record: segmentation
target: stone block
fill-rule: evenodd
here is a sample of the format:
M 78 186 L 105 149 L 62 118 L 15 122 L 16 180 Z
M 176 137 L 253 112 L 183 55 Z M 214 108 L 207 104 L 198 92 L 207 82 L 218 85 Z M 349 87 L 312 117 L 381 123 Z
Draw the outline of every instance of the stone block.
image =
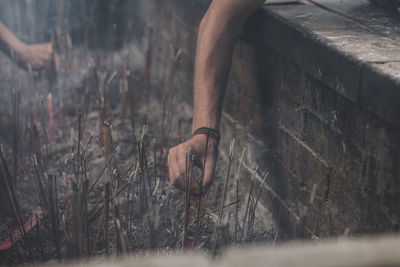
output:
M 275 147 L 273 149 L 274 152 L 279 161 L 291 171 L 298 181 L 299 185 L 306 191 L 310 193 L 315 189 L 315 196 L 323 199 L 325 198 L 327 182 L 329 171 L 329 166 L 304 143 L 293 135 L 287 128 L 281 126 L 277 128 L 276 133 Z M 312 188 L 316 185 L 316 189 Z
M 332 131 L 330 128 L 317 118 L 310 113 L 307 117 L 304 135 L 305 143 L 331 167 L 337 172 L 349 178 L 362 174 L 363 167 L 365 163 L 365 154 L 361 151 L 345 136 Z

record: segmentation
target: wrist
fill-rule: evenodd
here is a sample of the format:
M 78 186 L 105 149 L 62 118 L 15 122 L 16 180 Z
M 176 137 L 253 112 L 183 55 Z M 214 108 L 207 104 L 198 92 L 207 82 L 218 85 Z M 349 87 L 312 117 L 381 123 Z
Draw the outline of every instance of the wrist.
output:
M 200 128 L 192 134 L 191 140 L 196 144 L 197 144 L 199 149 L 203 149 L 206 145 L 207 143 L 209 148 L 214 148 L 218 147 L 220 139 L 219 132 L 216 131 L 211 129 L 209 131 L 208 129 L 204 127 L 205 128 Z
M 192 136 L 202 135 L 206 137 L 206 141 L 208 139 L 214 139 L 218 144 L 220 141 L 220 132 L 217 130 L 212 128 L 206 127 L 201 127 L 193 131 Z
M 10 48 L 12 50 L 17 54 L 20 55 L 26 50 L 27 45 L 18 40 L 15 40 L 15 41 L 11 43 Z
M 191 146 L 194 150 L 195 151 L 201 151 L 205 152 L 205 148 L 207 147 L 208 153 L 214 154 L 217 149 L 219 144 L 214 138 L 208 138 L 208 142 L 207 140 L 207 136 L 205 135 L 194 135 L 190 140 Z

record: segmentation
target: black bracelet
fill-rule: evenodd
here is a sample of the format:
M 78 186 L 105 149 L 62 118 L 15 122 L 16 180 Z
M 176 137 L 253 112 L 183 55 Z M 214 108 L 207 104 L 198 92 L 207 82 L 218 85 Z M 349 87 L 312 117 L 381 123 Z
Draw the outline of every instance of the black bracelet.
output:
M 200 128 L 199 128 L 193 132 L 192 137 L 196 135 L 203 134 L 209 137 L 216 139 L 218 145 L 220 141 L 220 135 L 219 131 L 216 130 L 211 128 L 206 127 L 202 127 Z

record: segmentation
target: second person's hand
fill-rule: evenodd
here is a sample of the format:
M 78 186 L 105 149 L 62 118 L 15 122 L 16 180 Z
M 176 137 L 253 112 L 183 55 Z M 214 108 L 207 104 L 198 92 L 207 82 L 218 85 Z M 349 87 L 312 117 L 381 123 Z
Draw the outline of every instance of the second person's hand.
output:
M 24 68 L 32 70 L 41 70 L 46 67 L 47 63 L 54 60 L 54 53 L 53 48 L 51 43 L 44 43 L 32 45 L 22 44 L 16 48 L 15 52 L 16 59 L 19 64 Z

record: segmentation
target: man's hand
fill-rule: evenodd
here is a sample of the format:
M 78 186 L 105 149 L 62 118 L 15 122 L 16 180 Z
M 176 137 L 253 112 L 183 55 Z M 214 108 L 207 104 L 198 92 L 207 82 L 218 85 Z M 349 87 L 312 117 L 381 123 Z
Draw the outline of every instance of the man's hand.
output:
M 54 54 L 53 48 L 51 43 L 44 43 L 42 44 L 30 45 L 22 44 L 18 46 L 15 50 L 16 55 L 16 59 L 20 65 L 24 68 L 32 70 L 40 70 L 48 66 L 48 63 L 55 59 Z
M 194 195 L 199 196 L 206 193 L 212 182 L 214 172 L 218 154 L 217 145 L 216 140 L 210 137 L 208 142 L 207 155 L 206 154 L 207 135 L 195 135 L 189 140 L 169 150 L 168 158 L 169 172 L 170 179 L 173 185 L 179 189 L 184 190 L 185 186 L 186 162 L 186 154 L 189 150 L 190 147 L 192 155 L 194 154 L 194 166 L 199 167 L 204 174 L 202 184 L 202 188 L 193 178 L 191 192 Z M 205 166 L 203 171 L 203 165 Z

